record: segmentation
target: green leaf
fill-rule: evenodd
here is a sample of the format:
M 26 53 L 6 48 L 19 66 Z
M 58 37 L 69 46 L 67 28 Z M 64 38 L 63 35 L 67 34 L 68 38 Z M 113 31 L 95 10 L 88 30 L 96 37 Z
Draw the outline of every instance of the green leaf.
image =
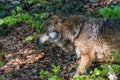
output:
M 54 75 L 50 77 L 49 76 L 48 80 L 58 80 L 58 77 L 55 75 Z
M 29 41 L 33 40 L 34 37 L 33 36 L 29 36 L 24 40 Z
M 118 6 L 118 10 L 116 14 L 119 18 L 120 16 L 120 6 Z
M 94 73 L 96 76 L 100 75 L 100 70 L 96 68 L 94 69 Z
M 114 13 L 111 8 L 105 7 L 101 9 L 100 10 L 100 14 L 101 16 L 106 18 L 111 17 Z
M 11 16 L 7 16 L 9 17 L 5 17 L 4 20 L 4 24 L 8 24 L 6 25 L 11 26 L 15 24 L 16 24 L 17 21 L 16 18 L 15 18 Z
M 58 73 L 60 70 L 60 66 L 58 66 L 52 65 L 53 69 L 51 70 L 55 73 Z
M 4 21 L 3 19 L 0 19 L 0 25 L 2 25 Z
M 17 5 L 17 10 L 18 12 L 22 11 L 22 8 L 18 6 Z
M 118 10 L 118 6 L 115 6 L 113 7 L 114 15 L 116 14 Z
M 12 25 L 16 24 L 17 20 L 14 18 L 10 18 L 8 24 L 8 26 L 12 26 Z
M 30 4 L 35 0 L 28 0 L 28 3 Z
M 104 76 L 108 73 L 109 69 L 108 68 L 108 64 L 104 64 L 100 66 L 102 68 L 101 75 Z
M 46 14 L 45 13 L 41 13 L 40 16 L 41 19 L 47 18 Z
M 0 62 L 0 67 L 4 65 L 5 63 L 1 61 Z
M 16 13 L 15 10 L 12 10 L 11 12 L 12 16 L 15 16 Z
M 42 70 L 40 73 L 40 76 L 38 76 L 42 79 L 48 77 L 49 73 L 50 72 L 46 71 Z
M 114 64 L 113 63 L 112 68 L 115 73 L 118 73 L 120 70 L 120 65 L 116 64 Z

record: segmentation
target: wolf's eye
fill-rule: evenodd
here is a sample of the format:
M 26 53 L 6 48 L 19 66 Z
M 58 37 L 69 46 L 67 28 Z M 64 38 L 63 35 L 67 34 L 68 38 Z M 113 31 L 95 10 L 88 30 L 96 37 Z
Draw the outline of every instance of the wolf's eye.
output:
M 49 35 L 51 39 L 55 39 L 59 37 L 59 32 L 57 31 L 52 31 L 54 32 L 50 32 Z

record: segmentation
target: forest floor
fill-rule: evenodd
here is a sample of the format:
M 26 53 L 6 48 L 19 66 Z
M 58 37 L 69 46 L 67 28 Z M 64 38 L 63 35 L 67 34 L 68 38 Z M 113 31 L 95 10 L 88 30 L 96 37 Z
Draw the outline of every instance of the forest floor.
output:
M 60 77 L 65 79 L 66 80 L 70 80 L 68 79 L 74 75 L 72 74 L 76 71 L 76 67 L 78 66 L 79 61 L 77 58 L 76 54 L 73 52 L 69 52 L 67 53 L 65 52 L 60 48 L 53 44 L 48 43 L 44 45 L 46 47 L 42 48 L 39 48 L 34 41 L 28 41 L 24 40 L 27 39 L 25 38 L 33 34 L 37 34 L 32 30 L 31 30 L 29 25 L 27 25 L 24 23 L 19 23 L 21 24 L 17 24 L 12 27 L 11 28 L 8 34 L 0 37 L 0 61 L 4 62 L 4 65 L 1 65 L 0 68 L 0 80 L 47 80 L 45 79 L 40 79 L 40 73 L 43 69 L 43 71 L 47 71 L 52 72 L 52 65 L 59 66 L 60 66 L 60 70 L 58 74 L 59 74 Z M 96 67 L 100 66 L 99 65 L 98 63 L 94 63 L 88 70 L 88 72 Z
M 25 40 L 29 35 L 36 34 L 34 31 L 29 28 L 29 26 L 23 23 L 22 23 L 14 25 L 11 29 L 10 28 L 9 34 L 1 36 L 0 37 L 0 54 L 3 53 L 0 56 L 0 61 L 4 62 L 4 65 L 0 66 L 0 80 L 43 80 L 38 76 L 40 76 L 40 72 L 43 70 L 46 70 L 51 71 L 52 67 L 52 65 L 60 66 L 60 70 L 59 75 L 67 80 L 71 77 L 71 72 L 77 71 L 76 70 L 76 66 L 78 65 L 79 61 L 78 61 L 75 53 L 73 52 L 66 53 L 61 49 L 55 45 L 51 44 L 46 44 L 46 46 L 45 47 L 41 49 L 42 48 L 37 47 L 35 43 L 31 41 L 27 41 Z M 95 63 L 88 69 L 88 71 L 93 69 L 95 67 L 100 65 Z M 70 73 L 69 70 L 72 66 L 72 70 Z M 43 79 L 46 80 L 48 79 Z
M 79 60 L 78 62 L 77 57 L 75 53 L 74 52 L 70 52 L 66 53 L 60 48 L 55 45 L 49 43 L 45 45 L 45 47 L 41 49 L 42 48 L 37 47 L 35 42 L 25 40 L 27 36 L 34 34 L 36 33 L 32 30 L 28 28 L 30 27 L 24 23 L 22 23 L 20 24 L 14 25 L 10 30 L 9 34 L 1 36 L 0 39 L 0 54 L 1 52 L 0 59 L 3 63 L 4 61 L 4 66 L 3 64 L 0 68 L 0 78 L 3 80 L 47 80 L 45 79 L 40 79 L 40 73 L 42 70 L 46 71 L 46 70 L 51 72 L 52 66 L 52 65 L 59 66 L 60 66 L 60 70 L 59 75 L 60 76 L 66 80 L 70 80 L 68 79 L 74 75 L 72 75 L 72 71 L 74 73 L 76 70 L 76 66 L 78 66 Z M 88 72 L 96 67 L 100 66 L 99 65 L 98 63 L 94 63 L 88 70 Z M 71 67 L 71 72 L 70 70 Z
M 12 28 L 9 34 L 5 36 L 1 36 L 0 39 L 0 50 L 3 52 L 0 52 L 5 54 L 0 56 L 2 57 L 0 59 L 6 63 L 4 65 L 0 67 L 0 78 L 2 78 L 4 80 L 40 80 L 39 75 L 40 77 L 40 71 L 43 70 L 51 70 L 52 66 L 50 65 L 56 65 L 61 67 L 61 71 L 60 75 L 67 78 L 69 76 L 69 72 L 66 70 L 70 67 L 75 65 L 74 64 L 77 64 L 77 62 L 75 63 L 76 57 L 75 53 L 69 52 L 71 53 L 66 53 L 58 47 L 54 45 L 48 44 L 45 48 L 41 49 L 35 46 L 33 42 L 31 42 L 25 41 L 25 38 L 29 35 L 33 34 L 34 32 L 31 30 L 29 30 L 29 26 L 28 26 L 25 24 L 18 24 L 13 27 Z M 75 72 L 75 69 L 74 70 Z

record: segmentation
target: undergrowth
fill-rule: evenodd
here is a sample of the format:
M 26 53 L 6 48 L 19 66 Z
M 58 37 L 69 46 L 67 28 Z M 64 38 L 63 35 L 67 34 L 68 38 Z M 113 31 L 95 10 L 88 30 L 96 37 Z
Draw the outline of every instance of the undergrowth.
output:
M 73 78 L 72 77 L 68 79 L 71 80 L 108 80 L 108 75 L 107 77 L 108 73 L 115 73 L 116 74 L 120 72 L 120 65 L 119 64 L 115 63 L 117 64 L 107 63 L 103 63 L 105 64 L 101 64 L 99 68 L 95 67 L 97 68 L 94 68 L 94 70 L 92 70 L 88 73 L 86 72 L 88 71 L 84 70 L 84 74 L 88 74 L 87 75 L 84 75 Z M 62 76 L 60 74 L 60 66 L 58 66 L 52 65 L 52 69 L 48 71 L 49 70 L 44 70 L 40 71 L 40 75 L 39 78 L 45 80 L 43 79 L 52 80 L 67 80 Z M 113 56 L 117 59 L 115 60 L 119 59 L 118 63 L 119 63 L 120 59 L 120 56 L 116 56 L 120 54 L 115 52 L 114 52 L 114 54 L 110 56 Z M 71 67 L 67 69 L 69 72 L 70 74 L 72 71 L 73 67 Z M 77 70 L 77 67 L 76 68 Z
M 12 27 L 14 25 L 18 23 L 24 22 L 32 26 L 30 28 L 35 30 L 35 32 L 39 33 L 41 32 L 43 27 L 42 26 L 42 22 L 50 16 L 55 14 L 59 15 L 68 16 L 66 15 L 77 14 L 86 14 L 86 13 L 83 9 L 84 3 L 82 1 L 69 0 L 71 1 L 63 0 L 50 0 L 52 1 L 46 0 L 12 0 L 4 1 L 4 0 L 2 1 L 4 2 L 0 1 L 0 35 L 7 33 L 8 29 Z M 94 70 L 90 72 L 90 75 L 86 75 L 80 76 L 79 77 L 74 79 L 72 78 L 69 79 L 72 80 L 95 80 L 96 77 L 99 80 L 105 80 L 106 74 L 107 76 L 108 71 L 111 71 L 111 69 L 108 68 L 108 65 L 110 65 L 112 68 L 113 73 L 114 72 L 116 73 L 120 72 L 120 65 L 116 64 L 108 63 L 110 64 L 102 64 L 100 67 L 100 70 L 99 68 L 95 68 Z M 120 17 L 120 6 L 118 5 L 112 5 L 110 6 L 106 6 L 100 9 L 99 14 L 100 17 L 107 18 L 113 18 Z M 59 75 L 60 71 L 60 66 L 56 66 L 52 65 L 51 73 L 50 71 L 42 70 L 39 77 L 42 79 L 55 80 L 66 80 Z M 111 52 L 114 54 L 111 56 L 115 56 L 116 57 L 116 61 L 120 62 L 120 55 L 115 52 Z M 26 38 L 27 41 L 30 41 L 37 37 L 37 35 L 31 35 Z M 0 66 L 1 66 L 5 63 L 1 62 L 0 61 Z M 69 72 L 72 71 L 72 68 L 69 68 L 68 70 Z M 4 30 L 4 26 L 8 26 L 5 28 Z

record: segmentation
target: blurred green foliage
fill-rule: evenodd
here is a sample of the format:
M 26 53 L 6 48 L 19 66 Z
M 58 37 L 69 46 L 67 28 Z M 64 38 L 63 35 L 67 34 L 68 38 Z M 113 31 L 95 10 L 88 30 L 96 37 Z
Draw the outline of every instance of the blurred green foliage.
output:
M 44 70 L 40 71 L 40 75 L 39 78 L 41 79 L 54 80 L 66 80 L 63 78 L 64 79 L 61 78 L 59 73 L 60 71 L 60 66 L 58 66 L 52 65 L 52 67 L 51 72 L 46 70 Z
M 44 20 L 49 17 L 48 16 L 56 14 L 57 15 L 62 15 L 67 16 L 73 14 L 80 14 L 83 8 L 82 9 L 83 5 L 83 4 L 82 0 L 81 1 L 73 0 L 4 0 L 0 1 L 0 35 L 1 35 L 5 34 L 9 32 L 9 28 L 17 23 L 24 22 L 30 24 L 33 29 L 38 33 L 40 33 L 42 29 L 42 24 L 43 20 Z M 10 27 L 7 27 L 8 26 Z
M 107 6 L 103 8 L 101 8 L 99 13 L 102 17 L 107 18 L 113 18 L 120 17 L 120 6 L 113 6 L 109 7 Z
M 120 65 L 116 63 L 112 64 L 113 63 L 104 63 L 102 64 L 98 67 L 97 67 L 92 70 L 91 69 L 89 74 L 85 69 L 84 73 L 89 75 L 81 75 L 77 77 L 73 78 L 72 77 L 68 79 L 71 80 L 108 80 L 108 76 L 107 75 L 108 73 L 112 73 L 116 74 L 119 73 L 120 69 Z M 39 75 L 40 79 L 57 80 L 67 80 L 62 76 L 60 74 L 60 70 L 61 72 L 60 66 L 58 66 L 52 65 L 52 66 L 51 70 L 47 71 L 49 70 L 44 70 L 40 71 L 40 77 Z M 115 52 L 114 53 L 116 54 L 112 55 L 112 56 L 116 56 L 119 54 Z M 70 69 L 69 73 L 73 72 L 71 70 Z M 111 53 L 113 54 L 113 52 Z M 120 60 L 120 57 L 119 58 Z

